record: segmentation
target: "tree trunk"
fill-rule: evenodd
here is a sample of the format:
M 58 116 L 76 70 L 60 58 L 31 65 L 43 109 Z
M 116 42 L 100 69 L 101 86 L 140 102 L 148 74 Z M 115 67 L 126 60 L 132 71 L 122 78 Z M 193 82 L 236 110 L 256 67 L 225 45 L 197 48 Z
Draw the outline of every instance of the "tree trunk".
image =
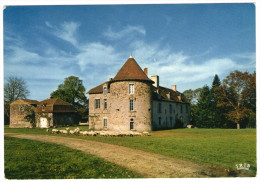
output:
M 240 125 L 241 124 L 237 123 L 237 129 L 240 129 Z

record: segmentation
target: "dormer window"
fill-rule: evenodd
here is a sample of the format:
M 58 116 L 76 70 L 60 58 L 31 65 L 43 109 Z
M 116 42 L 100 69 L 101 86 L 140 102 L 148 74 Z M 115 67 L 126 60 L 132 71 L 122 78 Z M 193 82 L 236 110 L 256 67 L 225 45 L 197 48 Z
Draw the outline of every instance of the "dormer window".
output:
M 129 94 L 134 94 L 134 84 L 129 84 Z
M 104 86 L 103 89 L 103 93 L 105 97 L 107 94 L 107 86 Z
M 42 111 L 45 111 L 46 105 L 44 103 L 42 106 Z

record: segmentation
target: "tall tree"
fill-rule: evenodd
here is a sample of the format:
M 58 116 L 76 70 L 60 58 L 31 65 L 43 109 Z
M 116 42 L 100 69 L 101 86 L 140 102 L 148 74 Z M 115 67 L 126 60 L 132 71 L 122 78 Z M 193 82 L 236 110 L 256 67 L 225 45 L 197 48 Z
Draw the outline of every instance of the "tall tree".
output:
M 28 96 L 30 92 L 29 91 L 27 88 L 26 82 L 21 78 L 15 76 L 13 77 L 8 77 L 7 81 L 4 86 L 4 122 L 5 124 L 9 124 L 10 120 L 10 103 L 15 100 L 20 99 L 26 99 Z
M 240 129 L 240 125 L 242 121 L 248 118 L 249 118 L 250 113 L 250 109 L 248 107 L 246 103 L 250 102 L 252 103 L 254 102 L 254 98 L 252 98 L 252 94 L 256 93 L 255 92 L 255 85 L 251 83 L 253 83 L 254 82 L 255 76 L 246 72 L 242 73 L 242 72 L 236 70 L 236 71 L 230 73 L 223 81 L 222 85 L 217 89 L 219 92 L 219 100 L 218 107 L 220 107 L 224 108 L 229 111 L 226 114 L 228 118 L 237 124 L 237 129 Z
M 212 119 L 210 111 L 211 101 L 212 100 L 211 97 L 210 90 L 208 86 L 204 86 L 201 90 L 198 101 L 197 105 L 194 109 L 194 117 L 196 124 L 196 126 L 203 128 L 213 127 L 212 126 Z
M 215 127 L 219 128 L 224 126 L 225 116 L 224 118 L 223 111 L 221 111 L 221 108 L 217 107 L 218 102 L 219 104 L 218 96 L 219 94 L 218 89 L 221 85 L 220 79 L 219 78 L 217 74 L 215 74 L 212 84 L 211 90 L 211 104 L 210 108 L 212 115 L 212 121 L 213 127 Z
M 4 86 L 4 100 L 9 103 L 13 101 L 13 100 L 20 99 L 26 99 L 30 92 L 29 91 L 27 88 L 26 82 L 21 78 L 19 78 L 15 76 L 16 77 L 10 77 L 7 79 L 7 83 Z
M 88 111 L 88 100 L 86 96 L 85 95 L 85 88 L 82 83 L 82 79 L 81 81 L 78 77 L 72 76 L 65 78 L 64 83 L 63 83 L 59 85 L 57 90 L 51 93 L 51 97 L 55 98 L 59 98 L 74 105 L 74 106 L 79 114 L 79 120 L 85 120 L 87 119 Z

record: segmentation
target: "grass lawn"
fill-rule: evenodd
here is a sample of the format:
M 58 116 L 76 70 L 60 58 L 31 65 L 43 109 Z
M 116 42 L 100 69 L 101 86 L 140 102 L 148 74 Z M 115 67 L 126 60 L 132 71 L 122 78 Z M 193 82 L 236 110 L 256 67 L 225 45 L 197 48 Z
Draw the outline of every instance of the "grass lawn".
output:
M 88 155 L 80 151 L 67 148 L 56 144 L 44 143 L 36 141 L 13 138 L 9 137 L 5 137 L 4 141 L 5 159 L 5 177 L 8 179 L 64 179 L 109 178 L 134 178 L 138 176 L 130 171 L 120 166 L 104 161 L 104 160 L 91 155 Z
M 199 129 L 195 128 L 193 129 L 177 129 L 158 131 L 152 132 L 152 136 L 146 137 L 92 137 L 59 135 L 59 136 L 76 137 L 119 145 L 130 147 L 172 157 L 191 161 L 202 164 L 211 165 L 228 169 L 236 170 L 236 164 L 245 163 L 250 164 L 250 171 L 242 171 L 250 176 L 255 176 L 257 171 L 256 166 L 256 129 L 242 129 L 238 130 L 234 129 Z M 13 129 L 6 127 L 5 132 L 27 133 L 38 134 L 50 134 L 42 129 Z

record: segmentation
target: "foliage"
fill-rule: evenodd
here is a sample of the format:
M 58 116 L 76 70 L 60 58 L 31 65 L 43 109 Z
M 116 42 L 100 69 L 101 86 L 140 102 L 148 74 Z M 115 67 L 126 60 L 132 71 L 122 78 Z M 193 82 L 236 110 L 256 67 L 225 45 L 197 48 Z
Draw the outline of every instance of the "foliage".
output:
M 194 114 L 194 118 L 196 122 L 196 126 L 202 128 L 208 128 L 212 127 L 212 114 L 210 110 L 211 104 L 211 97 L 210 90 L 208 86 L 204 86 L 201 90 L 199 97 L 199 98 L 198 102 L 195 108 Z
M 199 99 L 200 93 L 202 89 L 200 88 L 193 90 L 192 89 L 186 90 L 182 93 L 185 95 L 185 96 L 189 101 L 192 105 L 195 105 Z
M 4 147 L 5 149 L 5 177 L 9 179 L 66 179 L 99 178 L 132 178 L 137 176 L 130 171 L 122 167 L 103 160 L 94 156 L 86 154 L 80 151 L 67 148 L 59 145 L 29 140 L 20 139 L 5 137 Z
M 10 121 L 10 103 L 9 103 L 5 101 L 4 102 L 4 123 L 5 125 L 9 125 Z
M 82 83 L 82 79 L 81 81 L 78 77 L 72 76 L 65 78 L 64 83 L 63 83 L 59 85 L 57 90 L 51 93 L 51 97 L 55 98 L 59 98 L 74 105 L 75 109 L 76 108 L 78 114 L 78 120 L 86 120 L 88 117 L 88 100 L 86 96 L 85 95 L 85 88 Z
M 236 71 L 230 73 L 223 81 L 222 85 L 215 90 L 219 92 L 218 98 L 219 102 L 217 105 L 219 108 L 229 110 L 226 113 L 227 118 L 238 124 L 238 128 L 240 128 L 240 123 L 249 118 L 250 112 L 250 110 L 254 112 L 255 112 L 255 94 L 256 90 L 255 85 L 255 72 L 254 74 L 250 74 L 247 72 L 242 73 L 242 72 L 236 70 Z
M 27 113 L 25 117 L 24 118 L 32 124 L 32 127 L 36 127 L 35 114 L 34 110 L 29 106 L 25 106 L 24 109 L 24 113 Z

